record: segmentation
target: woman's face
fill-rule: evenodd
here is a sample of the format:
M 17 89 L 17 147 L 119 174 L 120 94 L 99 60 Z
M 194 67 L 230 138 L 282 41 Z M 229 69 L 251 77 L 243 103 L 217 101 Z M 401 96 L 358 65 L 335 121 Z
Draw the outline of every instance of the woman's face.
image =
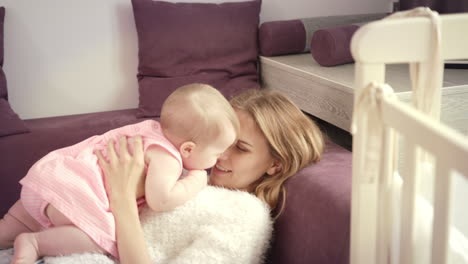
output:
M 210 185 L 221 186 L 226 188 L 250 191 L 249 187 L 266 173 L 272 175 L 275 171 L 275 163 L 273 158 L 270 153 L 267 141 L 260 129 L 249 114 L 242 110 L 236 110 L 240 123 L 240 131 L 237 142 L 218 158 L 216 165 L 212 168 L 210 176 Z

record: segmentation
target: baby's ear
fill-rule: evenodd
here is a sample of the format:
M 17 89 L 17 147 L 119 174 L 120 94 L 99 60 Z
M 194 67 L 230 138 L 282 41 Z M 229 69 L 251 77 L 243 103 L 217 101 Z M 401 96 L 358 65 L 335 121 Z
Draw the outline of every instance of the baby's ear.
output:
M 196 145 L 194 142 L 190 141 L 186 141 L 181 144 L 179 150 L 180 153 L 183 158 L 187 158 L 191 156 L 191 155 L 194 151 L 196 147 Z

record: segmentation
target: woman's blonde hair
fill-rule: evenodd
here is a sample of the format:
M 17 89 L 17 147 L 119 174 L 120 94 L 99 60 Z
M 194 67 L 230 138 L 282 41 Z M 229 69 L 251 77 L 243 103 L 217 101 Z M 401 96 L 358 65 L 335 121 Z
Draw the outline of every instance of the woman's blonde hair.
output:
M 232 106 L 236 109 L 246 111 L 253 119 L 263 133 L 268 142 L 271 155 L 275 160 L 281 164 L 280 169 L 273 175 L 265 175 L 253 184 L 252 189 L 254 194 L 269 205 L 276 213 L 275 218 L 282 212 L 285 203 L 286 193 L 284 184 L 287 179 L 294 175 L 298 171 L 311 163 L 319 161 L 324 147 L 324 143 L 322 134 L 315 122 L 305 115 L 291 100 L 281 93 L 268 89 L 263 89 L 259 90 L 251 90 L 243 93 L 237 96 L 230 101 Z M 280 196 L 282 201 L 279 206 Z

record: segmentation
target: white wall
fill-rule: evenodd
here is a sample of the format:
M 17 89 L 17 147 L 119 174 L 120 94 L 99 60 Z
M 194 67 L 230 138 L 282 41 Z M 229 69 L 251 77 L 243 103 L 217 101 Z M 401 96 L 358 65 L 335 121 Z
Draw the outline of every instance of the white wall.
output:
M 9 96 L 12 107 L 23 119 L 93 112 L 138 107 L 138 93 L 136 77 L 137 65 L 137 41 L 134 22 L 130 0 L 0 0 L 0 6 L 6 6 L 5 37 L 5 70 L 8 80 Z M 389 0 L 329 0 L 325 1 L 313 0 L 263 0 L 261 17 L 262 21 L 280 20 L 315 16 L 385 12 L 389 10 Z M 207 2 L 220 2 L 223 0 L 201 0 Z M 192 3 L 198 0 L 184 0 Z
M 44 0 L 38 1 L 18 0 L 0 1 L 0 5 L 6 5 L 5 34 L 5 70 L 7 77 L 10 101 L 14 110 L 24 119 L 30 118 L 92 112 L 115 109 L 134 108 L 137 104 L 137 83 L 135 78 L 137 63 L 137 48 L 135 27 L 129 0 L 96 1 L 92 0 Z

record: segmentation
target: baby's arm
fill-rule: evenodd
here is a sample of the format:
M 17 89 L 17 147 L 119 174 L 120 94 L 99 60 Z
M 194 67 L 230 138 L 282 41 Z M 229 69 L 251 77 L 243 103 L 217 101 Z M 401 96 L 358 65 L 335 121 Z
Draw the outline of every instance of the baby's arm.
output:
M 165 211 L 170 210 L 184 203 L 192 198 L 203 188 L 207 185 L 207 173 L 203 170 L 191 170 L 185 178 L 179 180 L 180 174 L 180 165 L 176 158 L 160 147 L 153 147 L 147 150 L 146 157 L 148 160 L 148 167 L 147 176 L 145 182 L 145 196 L 149 207 L 156 211 Z

